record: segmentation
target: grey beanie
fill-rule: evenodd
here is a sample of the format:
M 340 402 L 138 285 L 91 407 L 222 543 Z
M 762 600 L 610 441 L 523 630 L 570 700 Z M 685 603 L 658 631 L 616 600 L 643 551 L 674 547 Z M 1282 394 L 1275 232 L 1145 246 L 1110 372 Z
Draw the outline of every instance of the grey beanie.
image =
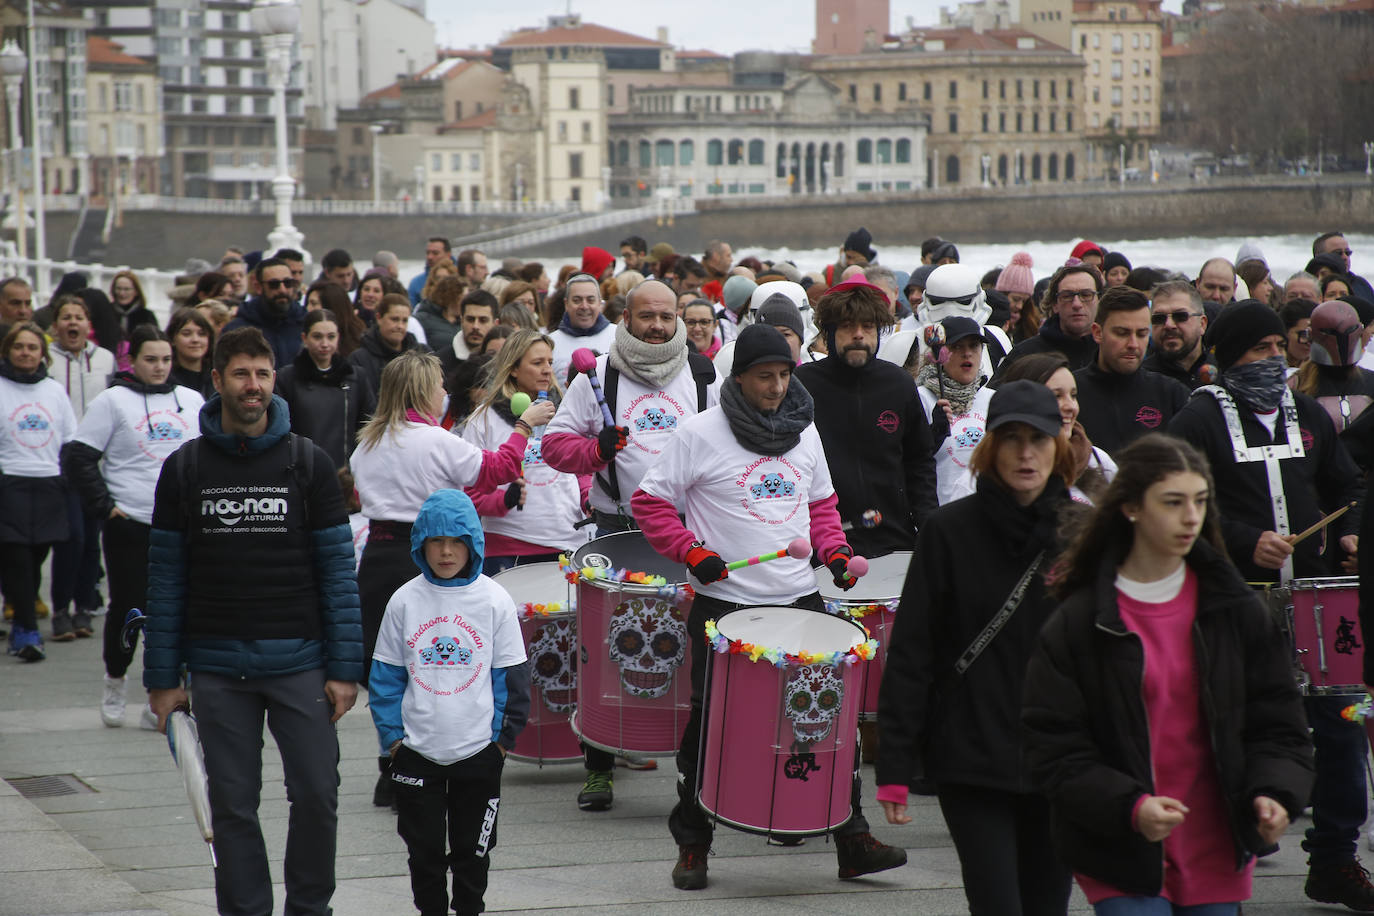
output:
M 757 311 L 756 323 L 789 329 L 794 332 L 799 339 L 805 341 L 804 327 L 800 311 L 788 296 L 781 292 L 770 295 Z

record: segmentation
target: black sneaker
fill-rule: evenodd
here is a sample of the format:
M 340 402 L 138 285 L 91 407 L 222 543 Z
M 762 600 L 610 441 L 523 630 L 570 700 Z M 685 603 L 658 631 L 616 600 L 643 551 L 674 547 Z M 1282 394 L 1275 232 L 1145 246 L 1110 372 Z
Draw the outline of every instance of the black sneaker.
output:
M 73 627 L 73 621 L 68 611 L 64 610 L 53 611 L 51 622 L 52 636 L 53 641 L 61 642 L 72 641 L 76 639 L 76 634 Z
M 72 614 L 72 625 L 77 637 L 82 638 L 88 638 L 93 636 L 92 614 L 84 611 L 77 611 Z
M 577 795 L 577 803 L 580 810 L 587 811 L 602 811 L 609 810 L 613 803 L 613 780 L 611 771 L 587 771 L 587 775 L 584 785 Z
M 870 832 L 848 836 L 835 837 L 838 863 L 838 878 L 847 880 L 901 866 L 907 863 L 906 849 L 886 845 L 877 840 Z
M 672 871 L 672 879 L 674 887 L 681 890 L 696 890 L 703 889 L 708 885 L 707 870 L 708 845 L 679 845 L 679 858 Z
M 1364 868 L 1356 857 L 1339 863 L 1319 865 L 1311 862 L 1304 892 L 1308 897 L 1318 902 L 1342 905 L 1352 910 L 1362 912 L 1374 912 L 1374 884 L 1371 884 L 1369 871 Z

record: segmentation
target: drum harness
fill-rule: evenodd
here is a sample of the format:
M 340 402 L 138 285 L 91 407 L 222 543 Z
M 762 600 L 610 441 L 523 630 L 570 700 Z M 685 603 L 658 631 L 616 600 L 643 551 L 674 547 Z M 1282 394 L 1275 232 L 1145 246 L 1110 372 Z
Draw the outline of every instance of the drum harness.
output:
M 1286 441 L 1284 445 L 1249 446 L 1245 438 L 1237 405 L 1231 395 L 1220 386 L 1211 385 L 1198 388 L 1193 396 L 1206 392 L 1216 400 L 1226 423 L 1235 462 L 1239 464 L 1264 461 L 1276 533 L 1283 537 L 1291 534 L 1286 496 L 1284 492 L 1280 464 L 1280 460 L 1305 457 L 1305 452 L 1297 420 L 1296 400 L 1291 389 L 1285 388 L 1280 405 Z M 1294 576 L 1292 554 L 1285 558 L 1280 571 L 1280 582 L 1286 585 Z

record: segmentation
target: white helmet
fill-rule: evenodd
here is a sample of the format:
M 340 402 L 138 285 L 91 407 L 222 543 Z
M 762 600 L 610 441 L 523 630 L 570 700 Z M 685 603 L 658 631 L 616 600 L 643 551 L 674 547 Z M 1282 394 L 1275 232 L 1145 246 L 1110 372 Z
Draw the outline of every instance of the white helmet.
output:
M 740 328 L 756 322 L 758 309 L 773 295 L 781 293 L 789 298 L 797 308 L 802 318 L 803 327 L 806 331 L 807 342 L 815 337 L 815 329 L 811 304 L 805 290 L 800 284 L 789 281 L 782 280 L 766 282 L 758 286 L 752 294 L 748 307 L 740 322 Z
M 992 313 L 991 307 L 987 305 L 985 292 L 980 285 L 981 276 L 973 268 L 962 264 L 946 264 L 938 267 L 929 274 L 925 288 L 923 302 L 918 308 L 918 319 L 922 325 L 934 323 L 946 317 L 962 316 L 971 318 L 982 325 Z

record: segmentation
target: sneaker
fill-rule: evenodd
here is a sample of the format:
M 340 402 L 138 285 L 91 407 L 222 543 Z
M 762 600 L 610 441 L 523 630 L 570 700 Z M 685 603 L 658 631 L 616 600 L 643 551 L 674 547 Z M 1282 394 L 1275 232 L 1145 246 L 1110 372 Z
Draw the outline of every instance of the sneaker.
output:
M 35 613 L 37 618 L 47 618 L 50 614 L 49 606 L 40 598 L 35 598 Z
M 1370 873 L 1361 864 L 1356 857 L 1339 863 L 1319 865 L 1315 863 L 1309 863 L 1309 871 L 1305 887 L 1306 896 L 1318 902 L 1338 904 L 1359 912 L 1374 912 L 1374 887 L 1370 880 Z
M 650 771 L 657 770 L 658 766 L 657 760 L 653 758 L 630 754 L 619 755 L 615 759 L 615 765 L 632 770 L 643 771 Z
M 106 676 L 104 680 L 104 687 L 100 710 L 101 719 L 106 727 L 121 727 L 124 723 L 126 704 L 126 679 L 122 677 L 117 678 Z
M 88 638 L 93 636 L 93 629 L 92 616 L 89 612 L 83 611 L 78 611 L 72 614 L 72 625 L 76 636 L 82 638 Z
M 73 619 L 67 610 L 60 610 L 52 615 L 51 628 L 53 641 L 64 642 L 76 640 L 76 634 L 73 628 Z
M 145 704 L 141 710 L 140 723 L 140 728 L 144 730 L 158 731 L 158 721 L 157 716 L 152 709 L 150 705 Z
M 709 849 L 708 845 L 679 845 L 679 858 L 672 871 L 672 879 L 674 887 L 681 890 L 695 890 L 704 889 L 708 883 L 707 873 L 708 869 L 707 860 Z
M 838 878 L 846 880 L 898 867 L 907 864 L 907 854 L 905 849 L 886 845 L 877 840 L 870 832 L 848 836 L 835 837 L 838 863 Z
M 587 771 L 586 780 L 577 797 L 578 808 L 585 811 L 603 811 L 611 808 L 613 801 L 613 782 L 612 773 L 608 771 Z
M 42 661 L 46 658 L 41 635 L 38 630 L 15 626 L 9 637 L 9 653 L 26 662 Z

